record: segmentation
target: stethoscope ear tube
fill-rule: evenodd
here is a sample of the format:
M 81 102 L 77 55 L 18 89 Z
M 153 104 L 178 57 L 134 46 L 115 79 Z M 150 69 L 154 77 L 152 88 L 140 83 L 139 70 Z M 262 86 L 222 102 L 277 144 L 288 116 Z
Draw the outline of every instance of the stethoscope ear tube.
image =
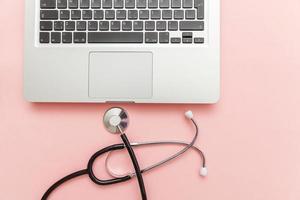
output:
M 126 135 L 125 134 L 121 134 L 121 137 L 126 148 L 129 154 L 132 161 L 132 163 L 134 167 L 137 179 L 138 179 L 139 186 L 142 197 L 142 200 L 147 200 L 147 197 L 144 183 L 141 170 L 140 169 L 137 159 L 130 143 Z

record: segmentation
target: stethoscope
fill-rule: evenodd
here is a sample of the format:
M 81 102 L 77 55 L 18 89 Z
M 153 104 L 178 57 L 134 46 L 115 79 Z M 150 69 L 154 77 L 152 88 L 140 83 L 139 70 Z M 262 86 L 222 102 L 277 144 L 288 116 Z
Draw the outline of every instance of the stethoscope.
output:
M 119 134 L 123 142 L 124 143 L 119 144 L 115 144 L 104 148 L 95 153 L 89 160 L 88 164 L 86 169 L 80 170 L 66 176 L 55 183 L 46 191 L 41 200 L 46 200 L 54 190 L 60 186 L 64 183 L 74 178 L 84 175 L 88 175 L 93 182 L 98 185 L 107 185 L 114 184 L 127 181 L 135 177 L 137 178 L 139 185 L 142 200 L 147 200 L 147 196 L 142 174 L 153 169 L 163 165 L 168 162 L 180 156 L 190 149 L 193 149 L 197 151 L 201 158 L 202 162 L 200 173 L 201 176 L 207 176 L 207 171 L 205 157 L 202 151 L 198 148 L 194 146 L 198 136 L 198 127 L 193 117 L 193 113 L 189 111 L 185 113 L 186 118 L 190 119 L 195 128 L 195 135 L 190 143 L 179 141 L 164 141 L 142 142 L 137 142 L 131 143 L 126 136 L 125 131 L 128 126 L 129 120 L 127 112 L 123 108 L 117 107 L 113 107 L 106 111 L 104 115 L 103 120 L 104 125 L 108 132 L 115 134 Z M 156 163 L 142 169 L 141 170 L 133 149 L 134 147 L 147 146 L 151 145 L 180 145 L 185 147 L 173 155 Z M 109 161 L 111 157 L 113 152 L 118 150 L 122 150 L 126 149 L 129 155 L 132 162 L 134 168 L 134 172 L 130 172 L 123 174 L 118 173 L 114 172 L 110 166 Z M 113 179 L 103 180 L 98 178 L 95 174 L 93 170 L 94 163 L 96 159 L 107 152 L 107 155 L 105 165 L 106 170 Z

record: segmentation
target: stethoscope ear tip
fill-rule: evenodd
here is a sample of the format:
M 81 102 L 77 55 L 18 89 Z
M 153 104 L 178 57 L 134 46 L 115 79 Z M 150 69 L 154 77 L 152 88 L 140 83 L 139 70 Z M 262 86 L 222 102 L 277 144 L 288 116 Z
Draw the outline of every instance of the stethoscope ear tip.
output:
M 193 118 L 193 112 L 190 110 L 186 112 L 185 113 L 186 118 L 191 119 Z
M 206 177 L 208 175 L 208 171 L 206 167 L 202 167 L 200 171 L 200 174 L 202 177 Z

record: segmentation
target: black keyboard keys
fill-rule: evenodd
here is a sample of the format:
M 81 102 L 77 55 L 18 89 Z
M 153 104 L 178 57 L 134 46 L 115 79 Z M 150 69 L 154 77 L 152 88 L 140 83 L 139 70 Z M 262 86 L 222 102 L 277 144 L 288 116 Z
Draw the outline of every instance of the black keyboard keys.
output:
M 146 32 L 145 35 L 145 42 L 148 43 L 157 43 L 158 41 L 158 33 L 156 32 Z
M 40 0 L 40 7 L 43 9 L 52 9 L 56 8 L 56 0 Z
M 121 25 L 120 21 L 111 21 L 111 30 L 114 31 L 120 31 L 120 27 Z
M 139 31 L 143 30 L 143 23 L 144 25 L 143 21 L 134 21 L 133 26 L 134 31 Z
M 40 30 L 45 31 L 51 31 L 52 29 L 53 24 L 52 21 L 41 21 L 40 24 Z
M 79 10 L 72 10 L 71 13 L 71 19 L 73 20 L 77 20 L 81 19 L 81 11 Z
M 159 4 L 160 8 L 169 8 L 169 0 L 159 0 L 159 1 L 160 6 Z
M 187 31 L 203 31 L 204 29 L 204 22 L 202 21 L 180 21 L 180 25 L 179 26 L 180 30 Z
M 57 0 L 57 8 L 60 9 L 66 9 L 67 7 L 67 0 Z
M 74 32 L 73 39 L 75 44 L 76 43 L 86 43 L 86 32 Z
M 143 32 L 89 32 L 88 35 L 88 43 L 142 43 L 143 41 Z
M 112 0 L 103 0 L 103 8 L 112 8 Z
M 50 36 L 49 32 L 40 32 L 39 36 L 40 35 L 39 41 L 41 42 L 39 43 L 49 43 L 50 41 Z
M 60 10 L 60 19 L 63 20 L 69 20 L 70 18 L 70 11 L 68 10 Z
M 88 24 L 88 30 L 91 31 L 97 31 L 98 29 L 98 22 L 96 21 L 89 21 Z
M 86 29 L 86 21 L 77 21 L 77 22 L 76 26 L 78 31 L 85 31 Z
M 205 10 L 204 5 L 204 0 L 194 0 L 194 6 L 197 10 L 197 19 L 201 19 L 200 20 L 204 19 L 204 8 Z
M 137 8 L 146 8 L 146 0 L 136 0 L 136 1 L 137 6 L 136 4 Z
M 91 19 L 92 19 L 92 10 L 83 10 L 82 13 L 82 19 L 86 20 Z
M 66 21 L 65 24 L 65 30 L 68 31 L 74 31 L 75 29 L 75 21 Z
M 182 5 L 183 3 L 182 7 L 185 8 L 192 8 L 193 4 L 193 0 L 182 0 Z
M 57 20 L 58 18 L 58 11 L 56 10 L 41 10 L 40 12 L 40 16 L 41 20 Z
M 51 35 L 51 43 L 61 43 L 61 33 L 59 32 L 52 32 Z
M 90 0 L 80 0 L 80 8 L 89 8 L 90 6 Z
M 159 35 L 159 43 L 169 43 L 169 32 L 160 32 Z
M 101 0 L 91 0 L 91 6 L 93 9 L 97 9 L 98 7 L 98 10 L 101 6 Z
M 56 31 L 60 31 L 64 30 L 64 22 L 62 21 L 55 21 L 54 24 L 54 30 Z
M 73 9 L 78 8 L 78 0 L 69 0 L 69 8 Z
M 70 32 L 63 32 L 62 35 L 62 43 L 72 43 L 72 33 Z

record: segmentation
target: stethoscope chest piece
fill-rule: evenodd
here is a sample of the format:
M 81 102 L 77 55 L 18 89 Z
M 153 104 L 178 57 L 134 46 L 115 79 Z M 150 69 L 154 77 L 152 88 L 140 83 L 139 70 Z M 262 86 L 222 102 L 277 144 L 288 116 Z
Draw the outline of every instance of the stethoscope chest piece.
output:
M 128 126 L 129 120 L 127 112 L 123 109 L 118 107 L 114 107 L 106 111 L 103 117 L 103 122 L 106 129 L 111 133 L 120 133 L 119 127 L 123 132 Z

